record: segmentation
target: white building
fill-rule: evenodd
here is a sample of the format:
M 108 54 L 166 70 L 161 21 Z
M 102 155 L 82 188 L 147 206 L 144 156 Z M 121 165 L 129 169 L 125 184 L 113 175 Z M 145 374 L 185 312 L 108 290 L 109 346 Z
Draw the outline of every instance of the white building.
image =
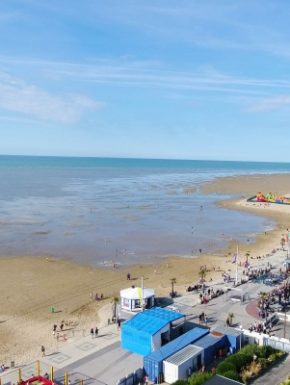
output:
M 137 287 L 133 286 L 126 289 L 121 290 L 120 292 L 121 304 L 121 308 L 126 310 L 133 311 L 137 311 L 143 309 L 141 308 L 149 309 L 154 306 L 154 302 L 155 294 L 154 289 Z

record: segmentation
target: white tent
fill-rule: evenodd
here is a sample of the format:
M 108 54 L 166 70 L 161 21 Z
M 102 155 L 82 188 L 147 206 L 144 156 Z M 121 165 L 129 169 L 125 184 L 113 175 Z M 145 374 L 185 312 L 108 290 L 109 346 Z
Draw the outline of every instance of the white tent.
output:
M 133 286 L 126 289 L 121 290 L 120 292 L 121 304 L 121 308 L 131 311 L 140 310 L 144 308 L 148 309 L 154 306 L 154 300 L 155 294 L 154 289 L 137 287 Z

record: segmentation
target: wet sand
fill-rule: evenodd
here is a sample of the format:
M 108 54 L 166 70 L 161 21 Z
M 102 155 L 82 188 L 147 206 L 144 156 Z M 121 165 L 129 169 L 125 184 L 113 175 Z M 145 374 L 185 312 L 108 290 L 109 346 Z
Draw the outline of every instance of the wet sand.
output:
M 247 175 L 237 176 L 218 178 L 211 182 L 204 184 L 202 189 L 205 193 L 228 194 L 236 194 L 240 196 L 244 195 L 248 197 L 254 196 L 257 192 L 261 192 L 266 193 L 270 192 L 280 194 L 290 194 L 290 174 L 277 174 L 263 175 L 257 174 L 259 175 Z
M 0 291 L 2 295 L 0 323 L 0 363 L 9 364 L 12 360 L 19 364 L 29 362 L 39 357 L 41 344 L 45 346 L 47 351 L 56 351 L 56 341 L 52 334 L 53 323 L 59 325 L 63 320 L 65 324 L 65 333 L 69 337 L 74 329 L 75 336 L 80 336 L 84 333 L 88 334 L 91 327 L 103 327 L 112 315 L 112 298 L 118 296 L 119 290 L 133 284 L 138 286 L 143 275 L 145 287 L 155 288 L 157 295 L 167 296 L 171 288 L 170 278 L 176 278 L 177 282 L 174 288 L 181 294 L 185 292 L 187 286 L 197 282 L 200 267 L 206 265 L 209 271 L 205 279 L 221 280 L 222 271 L 233 270 L 231 255 L 236 249 L 236 244 L 233 240 L 226 250 L 221 251 L 223 256 L 206 255 L 196 258 L 183 258 L 169 257 L 162 260 L 160 264 L 132 266 L 123 270 L 119 268 L 93 268 L 51 258 L 33 257 L 0 258 Z M 290 223 L 290 206 L 249 204 L 241 196 L 252 196 L 258 191 L 284 193 L 290 192 L 290 175 L 267 175 L 265 176 L 247 176 L 219 179 L 203 186 L 205 192 L 240 195 L 237 199 L 220 202 L 219 205 L 226 208 L 250 211 L 255 215 L 264 215 L 275 220 L 278 227 L 273 231 L 258 235 L 255 244 L 240 244 L 241 262 L 245 257 L 249 251 L 251 264 L 258 264 L 266 259 L 275 262 L 275 256 L 265 257 L 272 249 L 280 247 L 281 236 Z M 101 301 L 93 300 L 96 293 L 104 295 L 105 299 Z M 133 280 L 128 283 L 126 276 L 129 271 Z M 51 314 L 50 307 L 55 306 L 56 312 Z M 262 259 L 255 259 L 259 255 Z
M 268 253 L 271 249 L 279 246 L 282 236 L 284 236 L 286 228 L 290 228 L 290 205 L 284 205 L 273 203 L 269 203 L 247 202 L 247 199 L 255 195 L 260 191 L 265 194 L 269 192 L 278 195 L 290 195 L 290 174 L 276 174 L 274 175 L 255 175 L 228 177 L 220 178 L 208 183 L 203 186 L 203 192 L 207 193 L 226 194 L 236 194 L 237 198 L 217 202 L 219 206 L 224 208 L 245 211 L 253 214 L 270 218 L 276 223 L 275 229 L 261 234 L 257 234 L 255 243 L 251 245 L 245 244 L 241 246 L 243 250 L 250 248 L 252 254 L 261 255 Z M 232 251 L 235 245 L 229 245 L 228 250 Z

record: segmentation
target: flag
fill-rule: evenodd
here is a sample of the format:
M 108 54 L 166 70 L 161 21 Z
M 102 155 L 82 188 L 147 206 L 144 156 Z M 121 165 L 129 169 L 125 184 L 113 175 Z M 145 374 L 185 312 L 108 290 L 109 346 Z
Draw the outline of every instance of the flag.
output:
M 140 305 L 141 304 L 143 297 L 143 292 L 142 288 L 138 287 L 137 290 L 138 296 L 140 301 Z

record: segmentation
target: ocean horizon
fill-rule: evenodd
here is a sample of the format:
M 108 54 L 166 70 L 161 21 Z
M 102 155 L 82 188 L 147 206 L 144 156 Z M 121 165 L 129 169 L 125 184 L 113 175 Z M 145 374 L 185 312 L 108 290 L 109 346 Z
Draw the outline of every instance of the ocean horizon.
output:
M 255 234 L 275 227 L 271 220 L 247 213 L 238 212 L 217 207 L 216 202 L 233 196 L 212 194 L 206 195 L 201 192 L 201 185 L 218 177 L 262 173 L 281 173 L 290 172 L 290 163 L 232 161 L 112 158 L 6 155 L 0 155 L 0 177 L 2 181 L 0 191 L 0 244 L 2 256 L 31 255 L 42 255 L 69 259 L 86 264 L 109 266 L 115 263 L 123 265 L 135 263 L 150 263 L 161 257 L 172 255 L 188 257 L 220 250 L 231 240 L 254 242 Z

